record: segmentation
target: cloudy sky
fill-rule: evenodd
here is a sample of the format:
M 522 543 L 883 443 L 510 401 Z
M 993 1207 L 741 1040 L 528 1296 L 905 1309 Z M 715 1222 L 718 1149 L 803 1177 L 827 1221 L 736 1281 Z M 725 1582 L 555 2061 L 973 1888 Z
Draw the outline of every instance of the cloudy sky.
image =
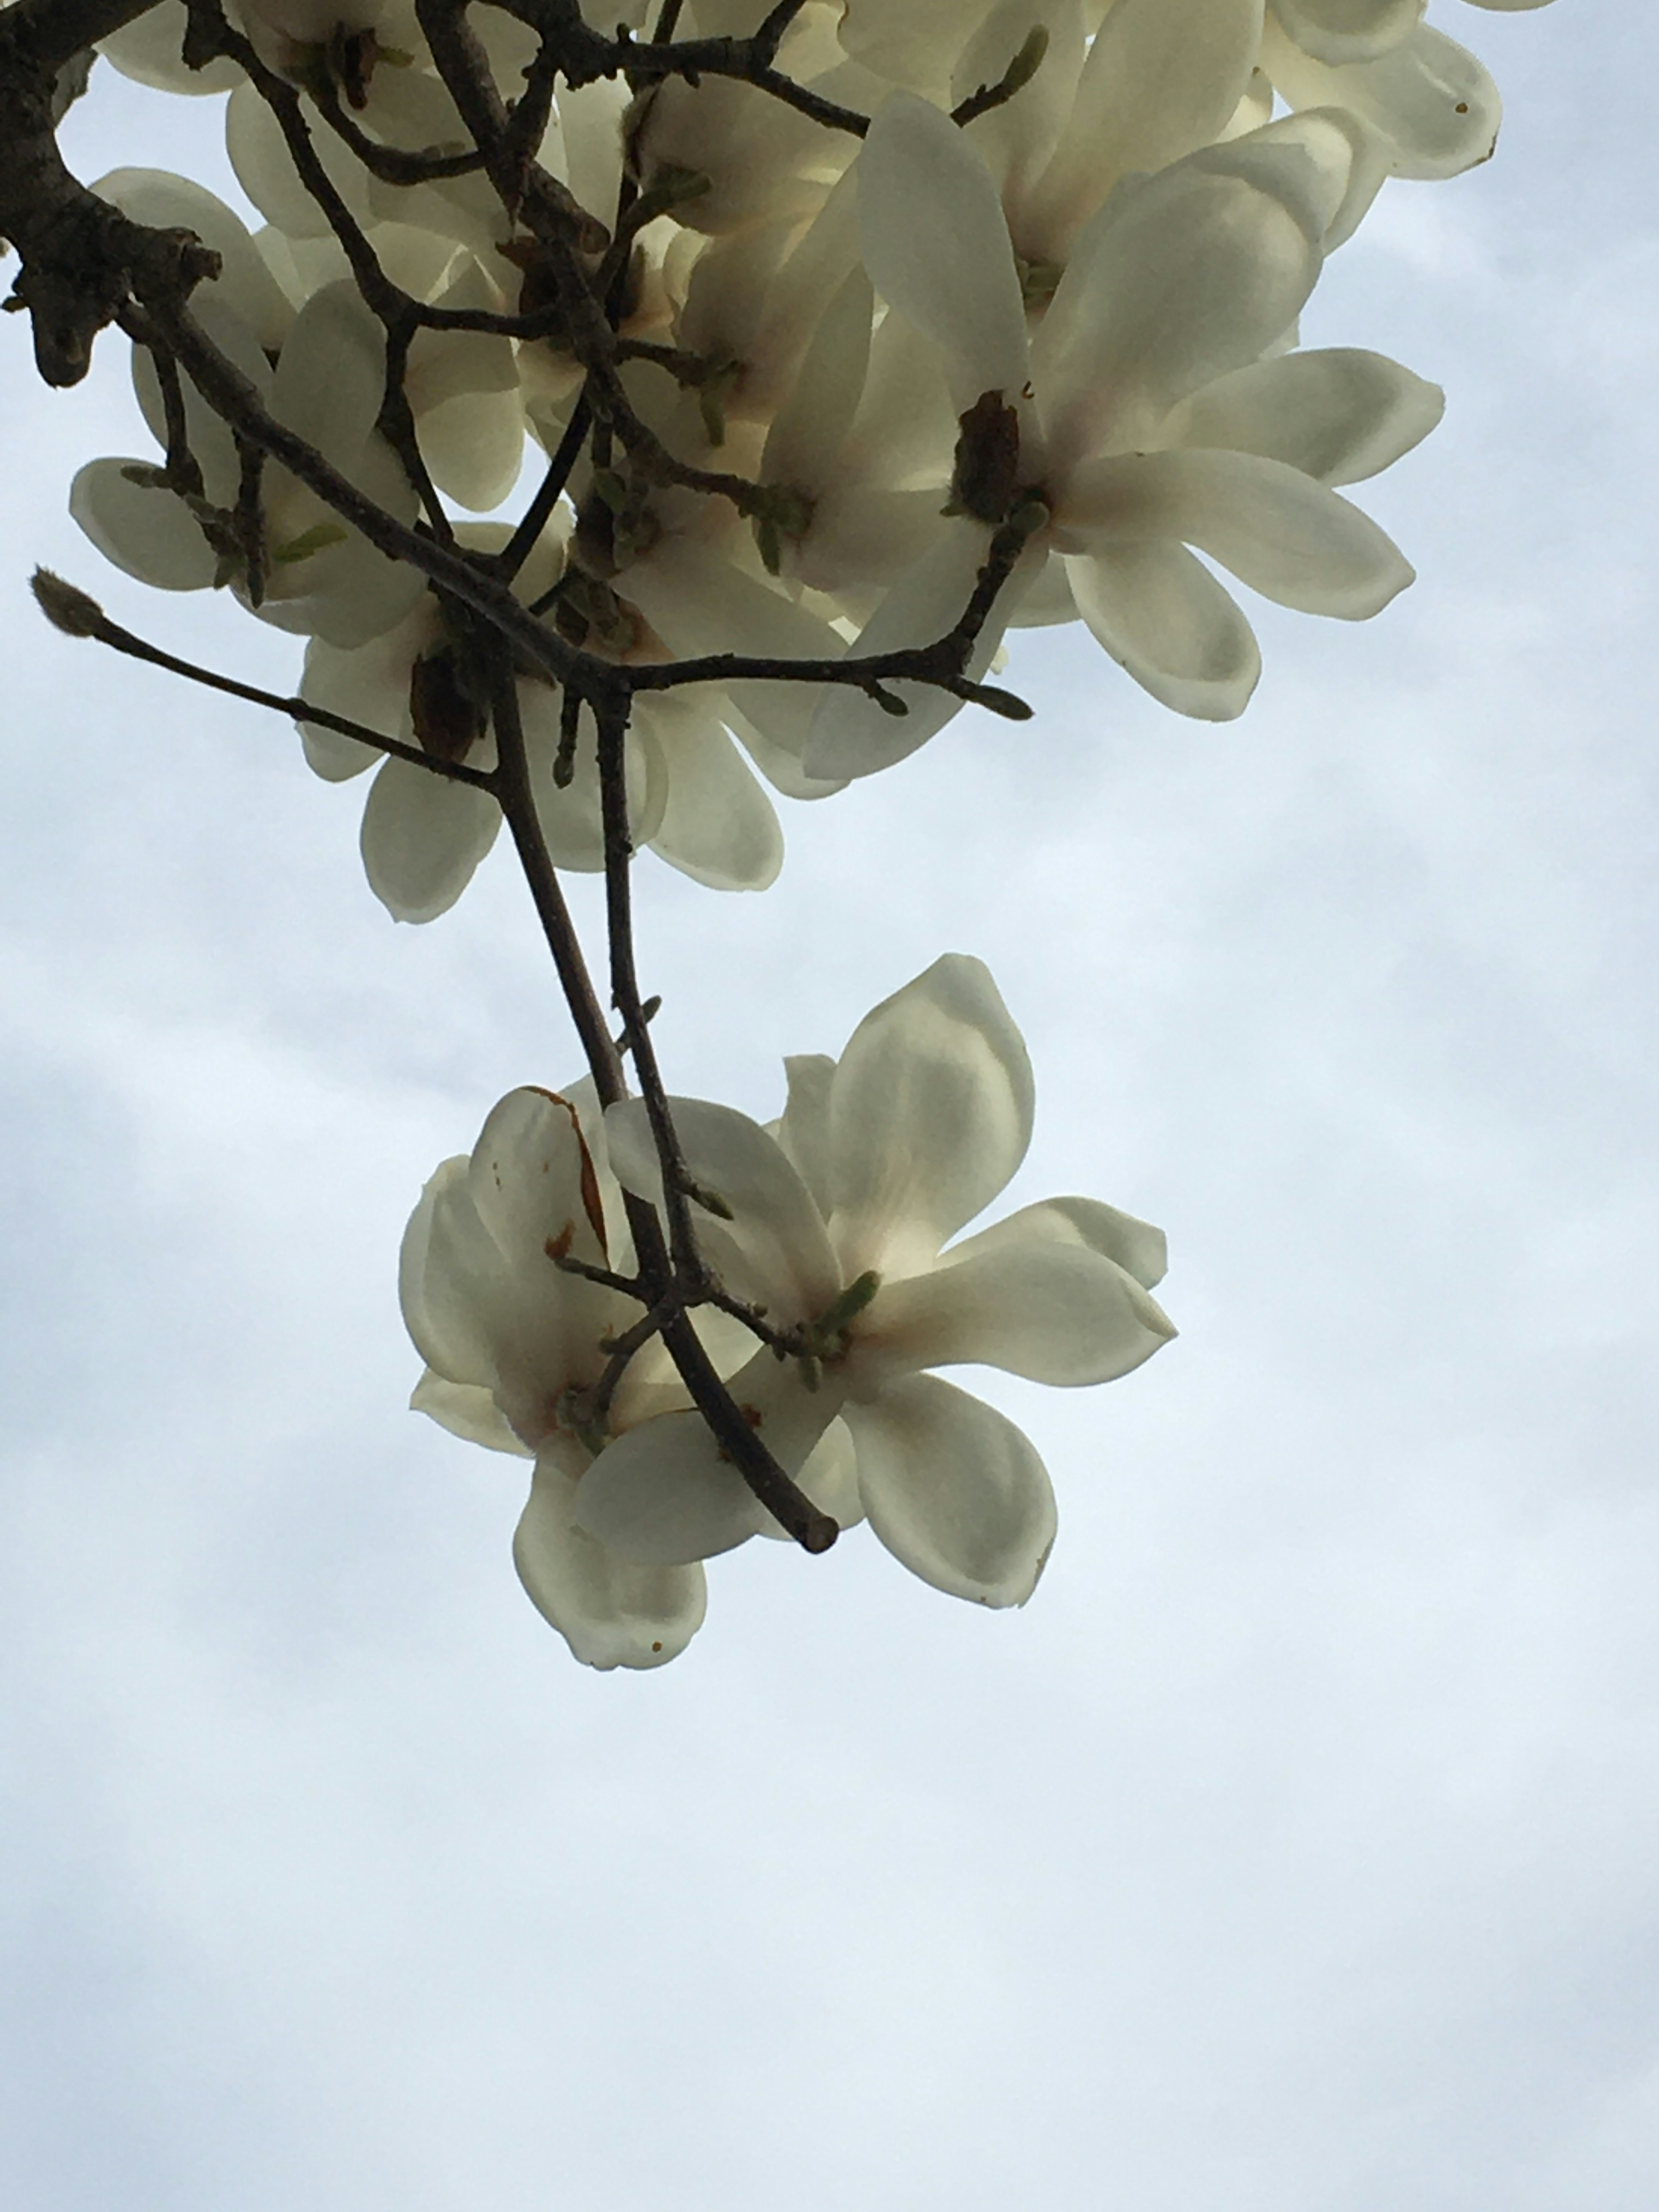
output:
M 431 929 L 394 928 L 361 881 L 356 792 L 317 784 L 288 728 L 47 633 L 22 587 L 43 557 L 166 641 L 286 683 L 289 647 L 225 605 L 147 598 L 103 568 L 63 513 L 75 465 L 136 445 L 118 345 L 79 394 L 35 388 L 21 322 L 4 326 L 7 775 L 0 826 L 0 1208 L 5 1218 L 0 1493 L 0 2195 L 41 2212 L 980 2212 L 1013 2204 L 1192 2212 L 1645 2212 L 1659 2197 L 1659 1673 L 1653 681 L 1655 233 L 1646 15 L 1562 3 L 1538 15 L 1440 10 L 1494 65 L 1510 104 L 1498 161 L 1451 187 L 1395 187 L 1322 285 L 1309 338 L 1376 346 L 1448 386 L 1445 427 L 1364 498 L 1420 568 L 1414 592 L 1359 629 L 1259 611 L 1267 673 L 1247 720 L 1219 731 L 1163 715 L 1078 636 L 1042 634 L 1016 658 L 1033 725 L 966 715 L 904 769 L 789 820 L 785 878 L 763 901 L 720 898 L 642 864 L 642 958 L 675 1085 L 774 1112 L 783 1052 L 838 1048 L 861 1012 L 948 948 L 985 957 L 1033 1047 L 1040 1120 L 1014 1198 L 1089 1191 L 1166 1225 L 1178 1343 L 1109 1391 L 1063 1395 L 987 1381 L 1047 1455 L 1061 1504 L 1059 1547 L 1030 1608 L 994 1617 L 923 1589 L 860 1533 L 819 1562 L 760 1543 L 716 1564 L 704 1634 L 662 1674 L 596 1676 L 576 1667 L 520 1594 L 507 1552 L 523 1474 L 403 1410 L 416 1370 L 392 1294 L 395 1243 L 422 1179 L 513 1083 L 568 1077 L 576 1060 L 507 857 Z M 118 92 L 76 123 L 82 173 L 210 145 L 215 118 Z

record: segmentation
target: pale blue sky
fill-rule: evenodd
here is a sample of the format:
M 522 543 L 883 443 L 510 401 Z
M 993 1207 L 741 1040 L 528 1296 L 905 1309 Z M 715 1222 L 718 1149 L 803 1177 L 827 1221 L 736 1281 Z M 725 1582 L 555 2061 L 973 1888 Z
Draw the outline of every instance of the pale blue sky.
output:
M 0 1551 L 0 2197 L 31 2212 L 998 2212 L 1009 2204 L 1182 2212 L 1647 2212 L 1659 2196 L 1659 1815 L 1655 1168 L 1654 231 L 1647 17 L 1562 3 L 1536 15 L 1439 9 L 1498 70 L 1510 112 L 1497 162 L 1449 187 L 1398 188 L 1327 275 L 1307 334 L 1388 350 L 1449 388 L 1444 428 L 1363 498 L 1419 566 L 1415 591 L 1359 629 L 1259 611 L 1267 676 L 1245 721 L 1216 731 L 1164 716 L 1073 634 L 1022 645 L 1012 672 L 1040 707 L 1025 729 L 966 715 L 902 770 L 788 820 L 785 878 L 763 900 L 722 900 L 645 864 L 641 954 L 676 1084 L 774 1112 L 783 1052 L 838 1048 L 859 1013 L 947 948 L 985 956 L 1033 1047 L 1040 1127 L 1014 1197 L 1086 1190 L 1165 1224 L 1178 1343 L 1123 1384 L 1079 1395 L 986 1383 L 1030 1428 L 1056 1480 L 1060 1541 L 1031 1607 L 991 1617 L 925 1590 L 861 1534 L 817 1563 L 760 1543 L 713 1566 L 709 1624 L 684 1661 L 645 1678 L 586 1674 L 520 1595 L 507 1553 L 523 1475 L 402 1410 L 416 1370 L 393 1296 L 395 1243 L 422 1179 L 514 1082 L 568 1077 L 576 1062 L 506 854 L 440 924 L 394 929 L 361 882 L 355 793 L 311 779 L 289 730 L 47 633 L 21 588 L 45 557 L 149 634 L 286 682 L 290 648 L 225 605 L 151 599 L 100 568 L 62 506 L 76 462 L 132 446 L 118 343 L 89 391 L 46 395 L 7 325 L 9 763 L 0 894 L 5 1431 Z M 123 97 L 85 165 L 180 159 Z

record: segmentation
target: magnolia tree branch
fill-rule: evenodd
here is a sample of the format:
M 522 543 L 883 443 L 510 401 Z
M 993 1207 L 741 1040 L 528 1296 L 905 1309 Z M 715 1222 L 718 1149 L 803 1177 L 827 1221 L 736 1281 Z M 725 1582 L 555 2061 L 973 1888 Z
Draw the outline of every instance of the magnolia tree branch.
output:
M 601 1428 L 627 1360 L 659 1335 L 693 1404 L 756 1497 L 805 1549 L 825 1550 L 838 1531 L 778 1463 L 708 1359 L 691 1318 L 699 1305 L 718 1305 L 781 1352 L 793 1341 L 725 1290 L 701 1254 L 693 1209 L 722 1205 L 693 1182 L 680 1146 L 637 978 L 625 756 L 635 697 L 691 684 L 765 679 L 856 688 L 890 714 L 908 711 L 891 683 L 923 683 L 1016 720 L 1030 712 L 1015 696 L 966 674 L 981 635 L 1041 516 L 1029 506 L 994 528 L 968 606 L 947 633 L 922 647 L 810 661 L 731 653 L 623 665 L 559 634 L 560 589 L 526 607 L 511 586 L 555 515 L 586 453 L 607 465 L 613 437 L 627 457 L 631 499 L 667 484 L 721 499 L 775 533 L 799 507 L 799 494 L 684 461 L 637 416 L 619 374 L 624 360 L 649 359 L 693 388 L 712 371 L 697 356 L 620 335 L 634 238 L 673 198 L 627 177 L 610 228 L 536 161 L 558 76 L 574 87 L 623 74 L 636 88 L 711 76 L 742 80 L 835 128 L 861 134 L 868 120 L 794 87 L 775 66 L 801 0 L 781 0 L 749 39 L 675 41 L 672 0 L 650 42 L 591 32 L 572 0 L 507 0 L 543 42 L 517 104 L 502 100 L 463 0 L 416 0 L 422 33 L 473 144 L 459 153 L 386 149 L 346 111 L 332 85 L 282 76 L 213 0 L 191 0 L 186 59 L 233 58 L 274 117 L 300 182 L 327 221 L 364 304 L 386 332 L 385 395 L 380 425 L 425 512 L 416 526 L 398 520 L 283 422 L 192 313 L 191 295 L 221 264 L 191 233 L 147 228 L 85 189 L 58 157 L 52 106 L 58 75 L 93 42 L 145 10 L 133 0 L 24 0 L 0 15 L 0 224 L 22 265 L 11 304 L 31 313 L 40 374 L 56 386 L 80 380 L 98 331 L 114 321 L 154 359 L 167 433 L 159 484 L 205 509 L 201 467 L 191 445 L 185 383 L 232 429 L 243 465 L 234 511 L 206 515 L 220 542 L 240 548 L 246 598 L 257 608 L 266 579 L 260 516 L 262 471 L 276 463 L 383 554 L 422 574 L 489 677 L 497 766 L 485 770 L 182 659 L 117 626 L 88 595 L 43 574 L 36 595 L 58 626 L 203 686 L 356 739 L 383 754 L 492 796 L 501 808 L 602 1105 L 629 1095 L 623 1052 L 630 1053 L 661 1170 L 662 1212 L 632 1194 L 625 1200 L 637 1271 L 631 1279 L 581 1268 L 641 1303 L 641 1318 L 613 1345 L 590 1407 Z M 486 331 L 529 343 L 556 339 L 583 374 L 568 425 L 504 550 L 491 556 L 461 546 L 426 462 L 405 385 L 410 345 L 421 330 Z M 436 307 L 393 283 L 322 160 L 309 111 L 382 183 L 407 187 L 483 172 L 514 227 L 532 240 L 547 302 L 514 314 Z M 541 825 L 517 691 L 528 672 L 563 691 L 556 784 L 570 781 L 586 710 L 597 732 L 611 989 L 620 1040 L 600 1005 Z M 1003 79 L 965 104 L 961 120 L 1000 102 L 1036 65 L 1027 45 Z

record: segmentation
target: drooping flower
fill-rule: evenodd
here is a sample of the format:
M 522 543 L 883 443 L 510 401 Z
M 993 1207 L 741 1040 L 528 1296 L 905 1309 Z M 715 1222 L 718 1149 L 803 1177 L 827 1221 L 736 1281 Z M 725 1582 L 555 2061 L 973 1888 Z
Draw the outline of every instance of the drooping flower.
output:
M 975 675 L 1048 556 L 1061 560 L 1079 611 L 1105 649 L 1166 706 L 1208 720 L 1241 713 L 1261 672 L 1255 637 L 1239 607 L 1191 549 L 1207 554 L 1263 596 L 1302 611 L 1355 619 L 1376 614 L 1410 580 L 1412 571 L 1384 533 L 1331 487 L 1382 466 L 1423 437 L 1439 415 L 1439 392 L 1378 356 L 1356 377 L 1352 356 L 1283 354 L 1353 185 L 1354 125 L 1338 110 L 1288 118 L 1121 185 L 1082 232 L 1034 335 L 997 185 L 963 134 L 929 103 L 897 93 L 876 118 L 858 165 L 865 257 L 878 290 L 941 349 L 965 429 L 988 410 L 1008 446 L 1007 481 L 988 503 L 964 495 L 932 552 L 884 600 L 857 641 L 860 655 L 931 642 L 961 613 L 1000 514 L 1022 508 L 1032 523 L 1025 556 L 1002 592 L 968 673 Z M 900 684 L 910 712 L 894 719 L 850 688 L 825 696 L 803 755 L 809 774 L 861 775 L 911 752 L 957 709 L 950 696 Z
M 994 1607 L 1024 1602 L 1035 1586 L 1054 1534 L 1054 1494 L 1036 1450 L 1004 1415 L 930 1370 L 979 1363 L 1060 1386 L 1099 1382 L 1127 1374 L 1175 1333 L 1149 1291 L 1164 1273 L 1164 1239 L 1157 1230 L 1094 1200 L 1070 1197 L 1042 1201 L 956 1243 L 1018 1168 L 1030 1140 L 1034 1092 L 1024 1044 L 987 970 L 976 959 L 948 955 L 864 1018 L 838 1061 L 792 1060 L 788 1109 L 774 1134 L 728 1107 L 677 1100 L 674 1124 L 693 1179 L 730 1207 L 732 1219 L 699 1215 L 699 1238 L 728 1291 L 762 1308 L 783 1350 L 759 1348 L 727 1384 L 784 1468 L 799 1473 L 837 1418 L 851 1435 L 859 1507 L 887 1548 L 933 1587 Z M 769 1521 L 695 1412 L 639 1423 L 598 1457 L 579 1486 L 577 1522 L 623 1556 L 663 1563 L 706 1558 L 763 1532 Z M 625 1186 L 659 1198 L 659 1170 L 642 1107 L 630 1101 L 606 1114 L 611 1163 Z M 808 1473 L 803 1486 L 828 1510 L 836 1510 Z

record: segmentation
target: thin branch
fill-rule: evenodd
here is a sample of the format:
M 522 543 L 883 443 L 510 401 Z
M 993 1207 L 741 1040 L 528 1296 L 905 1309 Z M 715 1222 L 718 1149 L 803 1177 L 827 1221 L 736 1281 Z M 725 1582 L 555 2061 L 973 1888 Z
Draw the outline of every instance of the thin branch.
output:
M 659 1160 L 676 1279 L 701 1298 L 708 1287 L 686 1200 L 687 1176 L 641 1000 L 633 947 L 629 883 L 633 845 L 628 822 L 625 752 L 626 702 L 600 709 L 599 763 L 605 834 L 606 895 L 613 1000 L 631 1042 L 634 1061 Z M 792 1538 L 813 1554 L 829 1549 L 840 1532 L 836 1522 L 817 1508 L 775 1458 L 729 1393 L 698 1338 L 683 1304 L 661 1328 L 662 1340 L 696 1407 L 753 1494 Z
M 297 696 L 276 695 L 184 659 L 146 641 L 112 622 L 92 598 L 46 570 L 37 570 L 33 583 L 33 592 L 49 620 L 67 635 L 88 638 L 118 652 L 213 690 L 277 712 L 295 721 L 315 725 L 355 739 L 376 750 L 447 780 L 495 794 L 496 779 L 493 773 L 468 768 L 462 763 L 444 760 Z
M 571 416 L 535 494 L 508 541 L 496 557 L 497 573 L 509 582 L 515 577 L 546 527 L 566 487 L 592 423 L 591 410 L 585 388 L 577 399 Z

